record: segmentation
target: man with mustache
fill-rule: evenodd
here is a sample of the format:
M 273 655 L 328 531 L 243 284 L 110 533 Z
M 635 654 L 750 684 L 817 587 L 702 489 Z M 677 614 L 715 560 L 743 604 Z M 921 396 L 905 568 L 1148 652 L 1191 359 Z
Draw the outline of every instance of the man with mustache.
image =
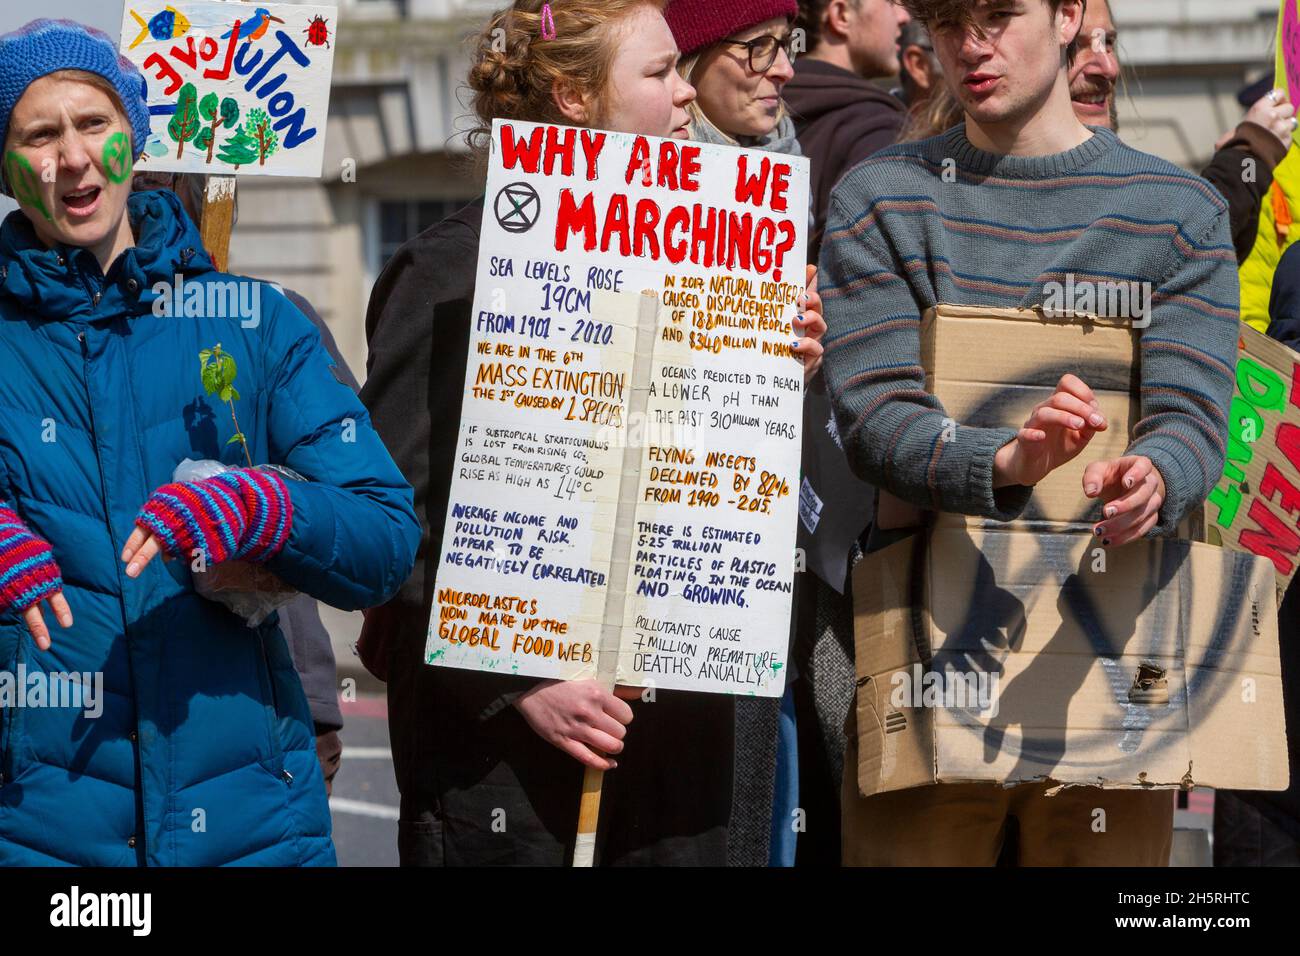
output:
M 1296 123 L 1295 112 L 1284 91 L 1275 89 L 1255 101 L 1243 121 L 1215 144 L 1215 155 L 1200 174 L 1214 185 L 1228 202 L 1233 241 L 1239 263 L 1246 261 L 1256 241 L 1262 205 L 1272 188 L 1274 170 L 1286 155 Z M 1080 122 L 1119 131 L 1115 92 L 1120 74 L 1117 43 L 1118 32 L 1112 16 L 1109 0 L 1090 0 L 1076 44 L 1075 57 L 1070 72 L 1070 93 L 1074 111 Z

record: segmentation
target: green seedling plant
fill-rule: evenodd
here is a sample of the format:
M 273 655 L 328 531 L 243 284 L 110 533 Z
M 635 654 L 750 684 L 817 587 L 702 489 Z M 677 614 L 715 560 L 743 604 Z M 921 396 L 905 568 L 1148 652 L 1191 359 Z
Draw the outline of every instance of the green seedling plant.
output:
M 233 383 L 236 376 L 237 366 L 232 356 L 222 350 L 219 342 L 213 348 L 200 351 L 201 377 L 207 394 L 215 395 L 229 406 L 235 430 L 235 434 L 227 441 L 227 445 L 239 442 L 242 446 L 250 469 L 253 465 L 246 439 L 240 428 L 236 415 L 234 403 L 240 396 Z

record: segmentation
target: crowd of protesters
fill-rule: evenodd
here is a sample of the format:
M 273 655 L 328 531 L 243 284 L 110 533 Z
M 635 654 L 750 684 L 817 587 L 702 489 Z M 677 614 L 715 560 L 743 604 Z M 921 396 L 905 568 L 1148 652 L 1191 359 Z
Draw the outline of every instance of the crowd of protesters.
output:
M 786 694 L 781 700 L 616 687 L 426 666 L 424 653 L 457 446 L 484 204 L 482 197 L 401 247 L 375 283 L 366 320 L 367 377 L 359 391 L 319 317 L 301 296 L 260 283 L 262 320 L 250 330 L 211 316 L 178 323 L 158 316 L 159 282 L 223 283 L 200 239 L 198 179 L 130 175 L 149 135 L 140 77 L 104 34 L 67 21 L 40 20 L 0 38 L 0 186 L 19 202 L 0 237 L 0 668 L 104 674 L 104 713 L 0 707 L 0 865 L 332 865 L 327 792 L 340 755 L 332 654 L 314 602 L 367 611 L 358 651 L 386 686 L 393 762 L 400 794 L 398 850 L 403 865 L 564 864 L 572 859 L 584 767 L 607 770 L 596 856 L 601 865 L 1167 865 L 1174 828 L 1168 791 L 1072 789 L 1047 797 L 1051 784 L 942 784 L 865 797 L 857 790 L 851 568 L 862 556 L 916 533 L 927 510 L 1014 520 L 1046 474 L 1083 455 L 1096 535 L 1106 549 L 1170 532 L 1203 502 L 1222 474 L 1240 316 L 1294 347 L 1300 343 L 1300 255 L 1292 246 L 1294 107 L 1266 81 L 1242 92 L 1243 121 L 1204 151 L 1211 158 L 1199 176 L 1125 145 L 1119 122 L 1123 0 L 518 0 L 492 17 L 474 42 L 467 83 L 477 124 L 468 139 L 482 166 L 493 119 L 550 122 L 804 155 L 811 161 L 808 285 L 794 320 L 806 384 L 804 466 L 836 518 L 799 537 L 811 560 L 796 582 Z M 938 441 L 946 413 L 925 387 L 918 337 L 920 315 L 936 304 L 1040 306 L 1045 277 L 1107 278 L 1117 264 L 1158 291 L 1151 326 L 1141 340 L 1142 407 L 1123 457 L 1086 458 L 1093 435 L 1110 428 L 1088 383 L 1065 367 L 1053 394 L 1018 428 L 960 428 L 961 441 Z M 1300 863 L 1300 804 L 1295 783 L 1285 794 L 1219 793 L 1215 853 L 1221 863 Z M 195 590 L 194 559 L 266 568 L 301 596 L 252 628 Z M 239 423 L 248 463 L 196 481 L 175 479 L 181 459 L 237 461 L 228 425 L 195 397 L 193 360 L 218 344 L 239 368 Z M 1280 612 L 1284 684 L 1300 683 L 1299 613 L 1290 594 Z M 1100 806 L 1110 824 L 1100 835 L 1087 824 Z M 1293 693 L 1287 724 L 1300 727 Z

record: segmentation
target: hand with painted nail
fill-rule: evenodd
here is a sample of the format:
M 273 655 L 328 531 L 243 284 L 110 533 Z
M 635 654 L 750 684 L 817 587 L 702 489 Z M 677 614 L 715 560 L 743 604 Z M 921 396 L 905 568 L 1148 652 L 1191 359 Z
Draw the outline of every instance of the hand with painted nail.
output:
M 1162 476 L 1150 459 L 1144 456 L 1128 455 L 1109 461 L 1092 462 L 1085 470 L 1083 481 L 1085 494 L 1090 498 L 1099 498 L 1103 503 L 1103 519 L 1092 529 L 1106 547 L 1119 546 L 1142 537 L 1159 522 L 1159 510 L 1165 498 L 1165 486 Z
M 69 628 L 73 623 L 71 611 L 63 595 L 61 574 L 48 543 L 31 532 L 12 509 L 0 502 L 0 612 L 20 611 L 28 630 L 39 649 L 46 652 L 51 647 L 52 641 L 40 607 L 42 602 L 46 603 L 62 627 Z
M 794 328 L 804 334 L 792 344 L 793 355 L 803 363 L 805 384 L 809 382 L 820 368 L 824 351 L 821 340 L 827 329 L 822 313 L 823 305 L 817 290 L 817 268 L 809 264 L 806 275 L 806 291 L 799 299 L 800 314 L 794 319 Z
M 1014 440 L 1005 445 L 995 454 L 993 484 L 995 488 L 1017 485 L 1031 486 L 1036 484 L 1052 471 L 1077 457 L 1096 433 L 1107 429 L 1108 425 L 1092 390 L 1078 377 L 1068 373 L 1061 378 L 1052 396 L 1035 407 Z

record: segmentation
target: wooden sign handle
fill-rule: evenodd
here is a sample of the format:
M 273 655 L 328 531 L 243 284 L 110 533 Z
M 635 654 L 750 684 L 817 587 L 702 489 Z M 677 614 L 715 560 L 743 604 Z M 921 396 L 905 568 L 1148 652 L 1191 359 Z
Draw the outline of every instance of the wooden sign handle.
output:
M 612 692 L 616 683 L 619 649 L 627 594 L 626 583 L 632 546 L 643 450 L 640 443 L 629 441 L 624 447 L 607 596 L 597 662 L 597 681 L 604 690 Z M 636 296 L 637 324 L 627 422 L 644 419 L 647 411 L 655 337 L 658 330 L 659 295 L 652 288 Z M 593 867 L 604 771 L 588 767 L 584 774 L 573 860 L 573 867 Z
M 587 766 L 584 773 L 573 861 L 573 867 L 593 867 L 595 845 L 603 783 L 604 771 Z
M 230 240 L 233 227 L 236 181 L 235 176 L 207 175 L 206 185 L 200 225 L 202 243 L 212 260 L 217 272 L 227 272 Z
M 208 175 L 206 179 L 205 197 L 199 225 L 202 243 L 218 272 L 226 272 L 228 268 L 230 239 L 233 227 L 236 181 L 234 176 Z

